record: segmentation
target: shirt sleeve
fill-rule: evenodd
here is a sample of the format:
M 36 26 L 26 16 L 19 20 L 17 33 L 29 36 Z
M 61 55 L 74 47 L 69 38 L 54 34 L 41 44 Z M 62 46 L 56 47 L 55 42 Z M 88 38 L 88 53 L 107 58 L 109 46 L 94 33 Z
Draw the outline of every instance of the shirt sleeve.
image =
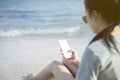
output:
M 87 47 L 83 55 L 79 68 L 77 74 L 77 80 L 97 80 L 100 68 L 100 61 L 98 57 L 97 57 L 93 51 L 88 48 Z

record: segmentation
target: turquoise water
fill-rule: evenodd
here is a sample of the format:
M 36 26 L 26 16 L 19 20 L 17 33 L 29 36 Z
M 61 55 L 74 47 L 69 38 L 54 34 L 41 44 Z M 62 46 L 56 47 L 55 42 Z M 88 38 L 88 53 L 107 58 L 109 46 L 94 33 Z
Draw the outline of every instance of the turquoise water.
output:
M 84 7 L 83 0 L 0 0 L 0 38 L 23 37 L 31 37 L 35 36 L 39 37 L 44 36 L 52 36 L 56 37 L 60 36 L 73 37 L 78 37 L 79 35 L 83 35 L 87 33 L 85 32 L 88 32 L 86 25 L 83 22 L 81 18 L 84 14 Z M 81 30 L 85 30 L 86 31 L 81 31 Z

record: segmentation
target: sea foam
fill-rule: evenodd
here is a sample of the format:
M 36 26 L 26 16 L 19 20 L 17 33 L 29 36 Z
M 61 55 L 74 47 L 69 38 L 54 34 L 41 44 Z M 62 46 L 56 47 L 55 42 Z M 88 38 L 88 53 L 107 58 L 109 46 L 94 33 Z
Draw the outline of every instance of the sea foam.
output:
M 45 35 L 58 35 L 62 34 L 60 35 L 72 34 L 76 33 L 80 30 L 80 26 L 75 26 L 77 27 L 56 27 L 42 28 L 36 28 L 38 29 L 34 28 L 20 29 L 14 29 L 4 30 L 0 30 L 0 35 L 1 39 L 3 37 L 13 37 L 26 36 L 30 36 L 35 35 L 33 36 L 38 35 L 36 36 Z

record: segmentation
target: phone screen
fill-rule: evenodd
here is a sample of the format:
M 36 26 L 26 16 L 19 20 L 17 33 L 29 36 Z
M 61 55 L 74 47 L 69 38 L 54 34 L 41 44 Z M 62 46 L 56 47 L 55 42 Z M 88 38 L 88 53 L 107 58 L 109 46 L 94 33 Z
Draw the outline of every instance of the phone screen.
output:
M 58 40 L 59 45 L 62 51 L 65 58 L 72 58 L 72 53 L 67 51 L 71 50 L 70 49 L 69 45 L 68 44 L 67 40 L 63 39 L 64 40 Z

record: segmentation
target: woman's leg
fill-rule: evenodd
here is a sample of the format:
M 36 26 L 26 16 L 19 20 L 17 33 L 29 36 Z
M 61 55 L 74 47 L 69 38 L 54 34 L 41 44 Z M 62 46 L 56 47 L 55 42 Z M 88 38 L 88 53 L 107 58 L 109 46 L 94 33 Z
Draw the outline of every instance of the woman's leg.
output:
M 50 80 L 54 79 L 54 76 L 56 80 L 75 80 L 75 79 L 68 69 L 63 65 L 65 64 L 61 64 L 63 63 L 56 61 L 54 61 L 50 64 L 37 75 L 34 77 L 33 76 L 33 80 Z
M 51 74 L 51 69 L 50 68 L 52 64 L 53 63 L 50 64 L 43 69 L 42 69 L 40 73 L 39 73 L 33 77 L 32 76 L 32 80 L 54 80 L 54 77 L 52 73 Z

